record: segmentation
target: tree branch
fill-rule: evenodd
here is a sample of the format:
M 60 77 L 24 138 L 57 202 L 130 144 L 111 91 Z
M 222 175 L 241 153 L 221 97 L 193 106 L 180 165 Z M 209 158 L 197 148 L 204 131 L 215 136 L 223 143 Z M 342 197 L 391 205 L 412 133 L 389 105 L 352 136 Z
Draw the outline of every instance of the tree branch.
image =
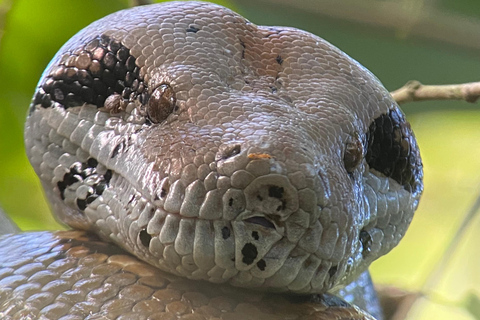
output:
M 480 82 L 476 82 L 460 84 L 446 85 L 424 85 L 417 81 L 413 80 L 408 82 L 401 88 L 391 92 L 392 97 L 396 100 L 399 105 L 407 102 L 433 100 L 463 100 L 472 103 L 476 102 L 480 97 Z
M 152 4 L 155 2 L 148 0 L 130 0 L 129 3 L 130 7 L 146 5 Z

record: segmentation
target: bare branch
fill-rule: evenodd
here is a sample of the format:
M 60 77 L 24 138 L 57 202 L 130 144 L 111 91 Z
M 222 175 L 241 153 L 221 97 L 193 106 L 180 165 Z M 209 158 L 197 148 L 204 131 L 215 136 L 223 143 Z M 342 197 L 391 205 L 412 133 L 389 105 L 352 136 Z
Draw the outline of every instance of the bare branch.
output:
M 472 103 L 476 102 L 480 97 L 480 82 L 476 82 L 460 84 L 446 85 L 424 85 L 417 81 L 413 80 L 408 82 L 401 88 L 390 93 L 399 105 L 407 102 L 433 100 L 463 100 Z
M 153 1 L 147 0 L 131 0 L 129 1 L 130 7 L 145 5 L 152 4 L 153 4 Z

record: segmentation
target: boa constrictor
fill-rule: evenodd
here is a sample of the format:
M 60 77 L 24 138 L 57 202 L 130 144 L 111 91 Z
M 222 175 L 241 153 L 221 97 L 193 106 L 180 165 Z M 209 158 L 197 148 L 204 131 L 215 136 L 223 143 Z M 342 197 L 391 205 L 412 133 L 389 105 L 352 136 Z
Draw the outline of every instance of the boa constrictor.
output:
M 317 36 L 294 28 L 257 26 L 236 13 L 214 4 L 195 2 L 173 2 L 123 10 L 96 21 L 69 40 L 55 56 L 40 79 L 25 125 L 26 152 L 41 182 L 56 218 L 77 231 L 25 233 L 3 236 L 0 245 L 0 313 L 4 318 L 99 319 L 366 319 L 371 317 L 325 293 L 349 284 L 365 272 L 372 261 L 391 250 L 405 234 L 422 192 L 422 164 L 414 135 L 401 110 L 374 75 L 338 49 Z

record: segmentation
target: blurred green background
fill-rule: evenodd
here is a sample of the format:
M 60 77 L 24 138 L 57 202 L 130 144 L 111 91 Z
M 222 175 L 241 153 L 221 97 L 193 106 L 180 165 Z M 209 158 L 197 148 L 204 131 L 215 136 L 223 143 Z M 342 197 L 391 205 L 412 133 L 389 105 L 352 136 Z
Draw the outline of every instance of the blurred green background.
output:
M 445 101 L 413 103 L 402 106 L 416 134 L 421 148 L 425 171 L 425 192 L 415 218 L 404 240 L 392 253 L 374 263 L 372 270 L 375 282 L 424 293 L 405 318 L 410 319 L 480 319 L 480 248 L 480 217 L 473 219 L 462 236 L 459 246 L 448 260 L 445 270 L 433 279 L 429 277 L 480 191 L 480 107 L 462 102 Z M 480 81 L 480 1 L 475 0 L 264 0 L 225 0 L 216 2 L 228 6 L 258 24 L 291 26 L 307 30 L 328 40 L 346 52 L 368 68 L 391 90 L 397 89 L 409 80 L 415 79 L 427 84 L 441 84 Z M 23 124 L 27 108 L 41 73 L 60 46 L 79 30 L 91 22 L 107 14 L 132 5 L 126 0 L 79 1 L 65 0 L 10 1 L 1 0 L 0 7 L 0 206 L 25 230 L 60 229 L 50 216 L 38 181 L 25 156 L 23 148 Z

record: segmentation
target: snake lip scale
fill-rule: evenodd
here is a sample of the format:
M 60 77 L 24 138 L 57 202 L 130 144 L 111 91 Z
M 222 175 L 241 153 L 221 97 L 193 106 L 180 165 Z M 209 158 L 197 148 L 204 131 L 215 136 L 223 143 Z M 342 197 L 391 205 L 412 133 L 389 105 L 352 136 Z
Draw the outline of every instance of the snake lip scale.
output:
M 74 228 L 93 231 L 155 267 L 178 276 L 264 291 L 289 292 L 294 294 L 323 293 L 347 284 L 366 271 L 371 262 L 390 251 L 404 235 L 416 209 L 423 189 L 422 163 L 415 137 L 401 110 L 375 76 L 340 50 L 319 37 L 294 28 L 257 26 L 234 12 L 213 4 L 197 2 L 170 2 L 120 11 L 95 22 L 78 33 L 61 48 L 42 75 L 29 110 L 25 128 L 25 145 L 30 162 L 39 176 L 52 209 L 60 221 Z

